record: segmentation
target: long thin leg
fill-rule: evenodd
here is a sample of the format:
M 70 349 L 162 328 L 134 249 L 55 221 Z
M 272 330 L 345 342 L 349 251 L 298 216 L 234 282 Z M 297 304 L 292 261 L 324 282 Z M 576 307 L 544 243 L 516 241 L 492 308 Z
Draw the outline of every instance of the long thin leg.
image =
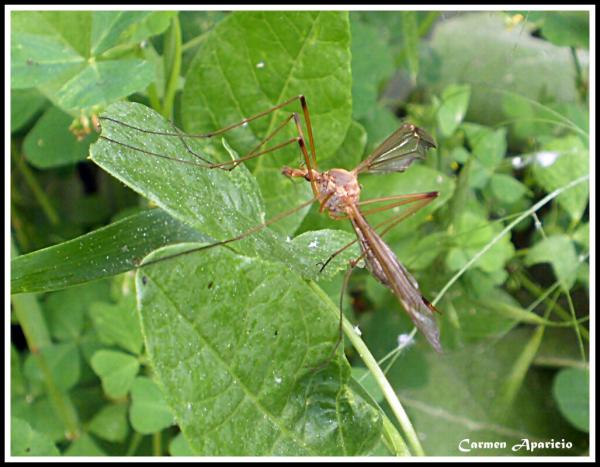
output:
M 316 155 L 314 139 L 308 106 L 304 95 L 298 95 L 257 114 L 253 115 L 238 122 L 214 131 L 200 134 L 185 134 L 180 131 L 173 125 L 174 132 L 152 130 L 141 128 L 108 116 L 99 116 L 98 120 L 106 120 L 134 130 L 148 134 L 177 137 L 181 139 L 186 147 L 188 146 L 182 138 L 210 138 L 224 133 L 238 127 L 247 125 L 248 123 L 270 114 L 298 100 L 301 106 L 308 134 L 308 139 L 311 152 L 310 166 L 316 169 Z
M 138 152 L 155 157 L 165 159 L 171 161 L 209 169 L 219 168 L 227 170 L 232 170 L 224 166 L 232 164 L 238 164 L 244 161 L 262 156 L 263 155 L 277 150 L 290 144 L 295 143 L 303 144 L 303 141 L 301 137 L 294 137 L 269 149 L 256 153 L 221 163 L 214 163 L 204 164 L 191 160 L 177 158 L 157 153 L 133 146 L 110 138 L 101 136 L 102 139 Z
M 180 163 L 190 164 L 209 169 L 220 168 L 226 170 L 231 170 L 244 161 L 249 160 L 279 149 L 289 144 L 298 142 L 303 150 L 304 144 L 300 142 L 301 136 L 295 137 L 288 140 L 273 147 L 260 152 L 256 151 L 276 136 L 291 120 L 295 118 L 295 114 L 291 114 L 278 125 L 275 130 L 266 137 L 248 153 L 242 157 L 221 163 L 212 163 L 197 153 L 192 150 L 182 137 L 181 140 L 187 152 L 205 163 L 202 163 L 158 153 L 144 149 L 119 141 L 114 140 L 105 136 L 99 136 L 103 139 L 112 143 L 120 145 L 144 154 Z
M 351 260 L 350 265 L 351 265 L 346 272 L 344 278 L 340 296 L 340 300 L 339 305 L 340 313 L 338 331 L 338 336 L 335 344 L 333 348 L 328 357 L 313 369 L 314 372 L 319 371 L 328 365 L 334 356 L 341 343 L 343 336 L 343 298 L 352 272 L 356 264 Z
M 230 161 L 220 164 L 211 163 L 194 151 L 192 149 L 185 140 L 186 135 L 171 123 L 172 127 L 180 134 L 180 140 L 186 149 L 188 153 L 208 163 L 207 168 L 221 168 L 225 170 L 231 170 L 239 165 L 241 161 L 250 159 L 252 154 L 254 154 L 263 146 L 280 132 L 290 120 L 294 119 L 294 114 L 290 114 L 287 118 L 282 121 L 282 123 L 277 126 L 275 130 L 268 135 L 257 145 L 242 158 Z M 231 164 L 230 168 L 225 167 Z
M 247 124 L 252 121 L 265 116 L 277 110 L 290 104 L 296 100 L 300 100 L 302 103 L 303 96 L 299 95 L 259 113 L 253 115 L 238 122 L 211 132 L 196 134 L 185 134 L 185 137 L 190 138 L 210 138 L 226 132 L 230 130 Z M 137 131 L 149 134 L 166 136 L 181 137 L 180 133 L 176 132 L 172 132 L 152 130 L 141 128 L 108 116 L 100 116 L 98 120 L 107 120 Z
M 417 202 L 418 204 L 405 210 L 401 213 L 376 225 L 375 229 L 391 224 L 387 228 L 380 232 L 381 237 L 400 222 L 426 206 L 430 202 L 437 196 L 437 192 L 429 192 L 425 193 L 407 194 L 379 198 L 375 198 L 359 203 L 359 205 L 369 204 L 386 201 L 394 201 L 386 206 L 384 206 L 363 212 L 364 216 L 377 212 L 388 210 L 401 205 Z M 322 272 L 325 268 L 333 259 L 359 240 L 356 239 L 334 252 L 321 266 L 320 272 Z M 361 259 L 362 255 L 361 256 L 357 261 Z
M 181 252 L 168 256 L 148 261 L 144 263 L 137 265 L 136 268 L 142 268 L 189 254 L 200 251 L 235 242 L 260 231 L 272 224 L 308 206 L 319 199 L 315 197 L 290 210 L 280 213 L 272 218 L 249 229 L 236 236 L 231 238 Z
M 308 169 L 309 179 L 314 196 L 318 196 L 319 191 L 318 191 L 315 180 L 313 174 L 313 169 L 316 170 L 316 160 L 313 161 L 308 153 L 308 152 L 304 143 L 304 138 L 298 115 L 294 113 L 294 121 L 298 132 L 301 138 L 300 143 L 300 147 L 302 151 L 307 169 Z M 312 142 L 312 129 L 310 129 L 310 137 Z M 313 153 L 313 160 L 314 158 L 314 151 Z
M 312 160 L 312 164 L 314 171 L 318 169 L 316 157 L 316 153 L 313 134 L 308 107 L 306 99 L 302 94 L 299 97 L 304 116 L 305 121 L 307 128 L 309 142 L 311 150 Z

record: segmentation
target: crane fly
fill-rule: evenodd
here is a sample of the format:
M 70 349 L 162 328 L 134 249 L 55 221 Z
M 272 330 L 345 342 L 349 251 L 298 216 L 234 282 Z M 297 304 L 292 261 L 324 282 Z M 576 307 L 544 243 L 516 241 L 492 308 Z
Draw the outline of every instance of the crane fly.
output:
M 391 290 L 416 326 L 435 350 L 441 352 L 439 333 L 434 314 L 437 310 L 421 293 L 417 282 L 381 237 L 404 219 L 419 210 L 437 197 L 438 192 L 432 192 L 398 195 L 360 201 L 361 186 L 358 181 L 359 174 L 368 173 L 377 174 L 406 171 L 414 161 L 425 158 L 426 150 L 435 147 L 435 141 L 425 131 L 411 124 L 405 124 L 395 131 L 366 158 L 352 170 L 335 168 L 322 172 L 318 170 L 315 152 L 315 145 L 308 106 L 305 97 L 300 95 L 236 123 L 208 133 L 192 135 L 183 133 L 172 125 L 173 131 L 156 131 L 137 127 L 107 115 L 99 116 L 101 123 L 107 122 L 147 134 L 178 138 L 189 158 L 171 154 L 163 154 L 106 136 L 103 131 L 100 138 L 110 143 L 131 149 L 140 154 L 201 167 L 207 169 L 233 170 L 243 162 L 271 153 L 289 145 L 298 144 L 304 163 L 300 168 L 283 167 L 280 172 L 289 179 L 302 178 L 309 182 L 313 196 L 310 200 L 295 208 L 279 214 L 270 219 L 227 239 L 164 257 L 147 261 L 136 267 L 141 268 L 179 256 L 230 243 L 252 235 L 315 202 L 319 203 L 321 212 L 327 212 L 330 218 L 337 220 L 349 219 L 357 238 L 333 253 L 319 266 L 322 272 L 332 259 L 358 241 L 362 255 L 352 261 L 344 279 L 342 298 L 352 270 L 362 259 L 375 279 Z M 212 162 L 208 157 L 193 150 L 187 139 L 215 137 L 264 117 L 294 102 L 299 100 L 308 138 L 304 136 L 300 114 L 294 111 L 280 122 L 272 131 L 244 156 L 225 162 Z M 367 221 L 368 215 L 408 204 L 412 205 L 403 212 L 373 227 Z M 293 123 L 297 135 L 285 141 L 265 148 L 289 123 Z M 333 353 L 337 350 L 342 337 L 340 316 L 340 332 Z M 369 206 L 377 203 L 386 203 L 378 207 Z

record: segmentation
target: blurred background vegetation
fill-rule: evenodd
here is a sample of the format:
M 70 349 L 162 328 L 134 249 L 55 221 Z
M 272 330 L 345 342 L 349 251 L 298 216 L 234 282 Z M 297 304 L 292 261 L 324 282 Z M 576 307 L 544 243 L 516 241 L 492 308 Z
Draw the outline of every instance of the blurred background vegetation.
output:
M 427 298 L 439 298 L 441 338 L 447 355 L 440 359 L 421 342 L 405 344 L 412 326 L 392 295 L 361 269 L 353 274 L 343 309 L 375 356 L 382 359 L 402 343 L 405 348 L 383 364 L 429 455 L 459 455 L 456 442 L 466 437 L 475 440 L 568 440 L 572 449 L 515 453 L 519 455 L 587 455 L 588 445 L 589 194 L 585 179 L 536 210 L 533 206 L 554 190 L 561 189 L 589 174 L 588 81 L 589 16 L 587 12 L 350 12 L 352 90 L 351 119 L 343 145 L 333 154 L 324 154 L 323 167 L 352 167 L 405 120 L 429 130 L 439 144 L 424 163 L 403 174 L 364 177 L 364 198 L 438 189 L 441 196 L 431 207 L 398 226 L 384 238 L 419 281 Z M 64 242 L 148 208 L 147 201 L 85 159 L 97 136 L 91 118 L 113 101 L 127 98 L 147 104 L 189 131 L 181 116 L 181 96 L 204 44 L 231 12 L 161 12 L 131 17 L 93 53 L 102 56 L 102 89 L 91 89 L 73 78 L 66 65 L 31 73 L 30 62 L 58 52 L 60 41 L 70 42 L 69 31 L 93 14 L 48 13 L 43 22 L 32 21 L 32 11 L 12 15 L 11 164 L 11 237 L 14 257 Z M 20 438 L 36 439 L 34 455 L 182 455 L 190 453 L 147 371 L 131 276 L 123 275 L 61 290 L 12 296 L 11 390 L 13 423 L 13 455 L 21 451 Z M 331 227 L 350 231 L 348 224 L 330 221 L 313 207 L 294 233 Z M 345 347 L 355 375 L 379 402 L 383 400 L 351 346 Z M 342 278 L 319 283 L 337 304 Z M 529 214 L 496 243 L 496 236 L 523 213 Z M 477 455 L 507 455 L 506 449 L 471 452 Z M 105 374 L 107 361 L 122 371 L 117 375 Z M 469 262 L 488 246 L 489 250 L 477 262 Z M 123 68 L 131 55 L 140 61 Z

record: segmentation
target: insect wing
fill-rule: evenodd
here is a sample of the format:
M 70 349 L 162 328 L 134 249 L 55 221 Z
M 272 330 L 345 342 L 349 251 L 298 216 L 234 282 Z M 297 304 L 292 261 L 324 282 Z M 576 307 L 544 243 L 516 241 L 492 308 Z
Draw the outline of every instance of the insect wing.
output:
M 439 336 L 439 332 L 434 315 L 435 308 L 421 294 L 417 282 L 414 278 L 399 261 L 393 252 L 360 214 L 351 219 L 359 240 L 368 268 L 379 281 L 392 290 L 408 314 L 415 325 L 424 335 L 428 341 L 437 352 L 442 352 Z
M 424 159 L 427 149 L 437 147 L 432 137 L 423 130 L 411 124 L 405 124 L 393 133 L 379 146 L 374 151 L 368 158 L 359 165 L 357 172 L 381 173 L 394 172 L 404 172 L 416 159 Z

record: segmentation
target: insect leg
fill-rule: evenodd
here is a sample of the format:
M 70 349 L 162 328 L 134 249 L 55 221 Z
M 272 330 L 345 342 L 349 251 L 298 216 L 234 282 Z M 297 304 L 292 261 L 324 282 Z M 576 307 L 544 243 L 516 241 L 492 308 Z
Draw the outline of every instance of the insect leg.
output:
M 320 371 L 328 365 L 335 355 L 342 341 L 343 337 L 343 298 L 352 272 L 355 266 L 357 261 L 350 261 L 350 266 L 346 272 L 344 278 L 340 296 L 339 308 L 340 312 L 339 317 L 338 336 L 335 344 L 328 357 L 313 369 L 314 372 Z
M 379 233 L 382 236 L 400 222 L 424 207 L 438 195 L 437 192 L 429 192 L 425 193 L 408 194 L 377 198 L 358 203 L 359 206 L 369 204 L 386 201 L 393 201 L 389 205 L 371 209 L 363 212 L 363 216 L 391 209 L 398 206 L 417 202 L 418 204 L 376 225 L 375 229 L 391 224 Z M 325 268 L 333 259 L 359 240 L 354 240 L 333 253 L 329 257 L 325 262 L 321 264 L 320 272 L 322 272 Z

